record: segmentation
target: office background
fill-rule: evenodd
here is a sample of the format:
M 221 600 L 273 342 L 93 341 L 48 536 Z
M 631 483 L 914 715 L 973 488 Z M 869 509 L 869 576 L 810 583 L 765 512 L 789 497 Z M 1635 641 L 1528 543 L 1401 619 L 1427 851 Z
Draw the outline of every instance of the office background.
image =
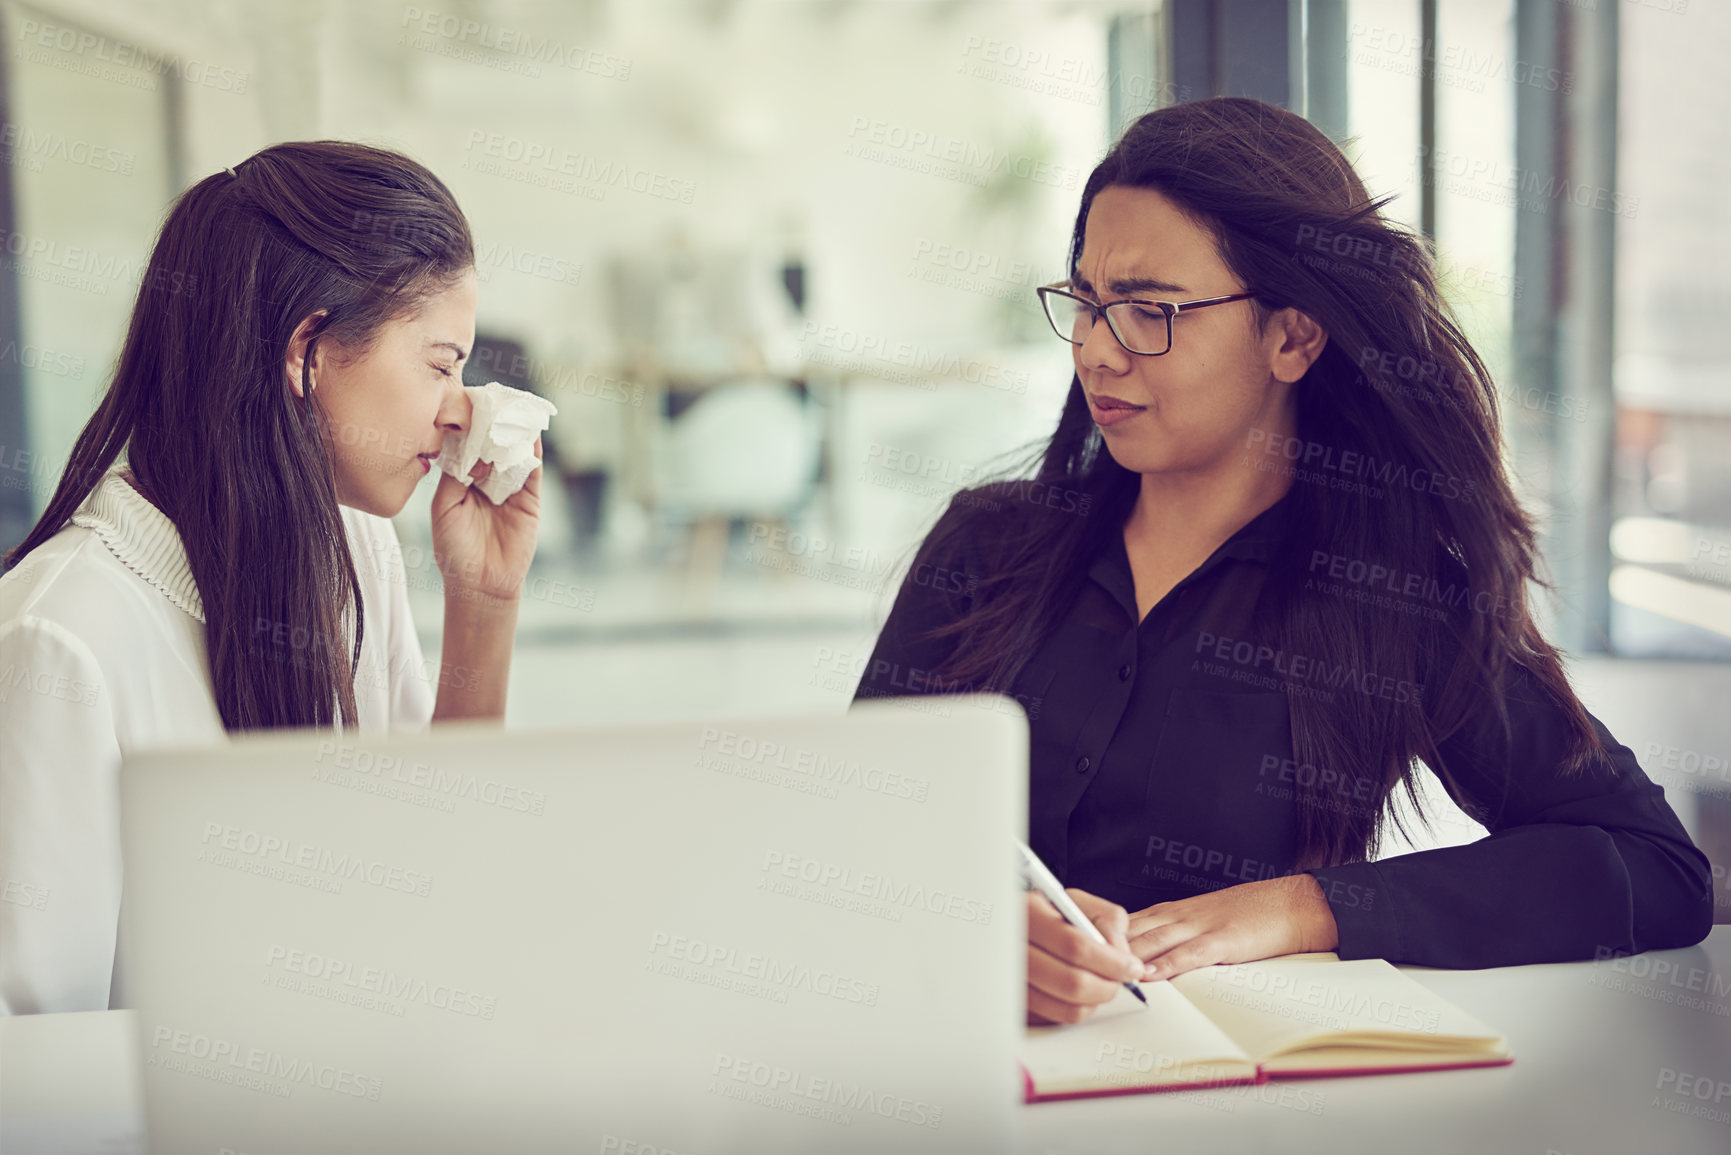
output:
M 1731 921 L 1731 719 L 1731 358 L 1722 339 L 1731 286 L 1723 62 L 1731 51 L 1731 7 L 1702 0 L 877 0 L 308 0 L 292 5 L 185 0 L 0 3 L 0 549 L 16 544 L 48 500 L 76 434 L 106 387 L 143 265 L 168 204 L 188 184 L 277 140 L 340 137 L 406 150 L 449 183 L 473 224 L 482 287 L 470 384 L 501 379 L 552 399 L 540 549 L 526 590 L 506 720 L 511 727 L 844 709 L 912 549 L 950 496 L 1050 431 L 1069 380 L 1069 353 L 1040 319 L 1032 288 L 1059 276 L 1082 181 L 1121 125 L 1147 108 L 1215 94 L 1253 95 L 1301 111 L 1341 143 L 1395 216 L 1434 238 L 1449 295 L 1503 387 L 1512 468 L 1544 529 L 1548 630 L 1571 654 L 1582 695 L 1656 778 L 1717 866 L 1720 921 Z M 423 643 L 436 671 L 442 601 L 427 526 L 430 480 L 397 520 Z M 1482 833 L 1439 798 L 1442 820 L 1423 845 Z

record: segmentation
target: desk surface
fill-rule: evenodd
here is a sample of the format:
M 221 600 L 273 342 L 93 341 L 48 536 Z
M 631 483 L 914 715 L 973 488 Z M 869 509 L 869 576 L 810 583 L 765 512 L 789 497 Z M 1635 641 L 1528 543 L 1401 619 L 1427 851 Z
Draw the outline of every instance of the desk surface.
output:
M 1034 1155 L 1097 1155 L 1114 1152 L 1293 1152 L 1524 1155 L 1624 1155 L 1633 1151 L 1712 1155 L 1731 1152 L 1731 926 L 1720 926 L 1698 947 L 1613 960 L 1468 971 L 1400 968 L 1507 1035 L 1517 1060 L 1505 1068 L 1277 1082 L 1260 1086 L 1043 1103 L 1022 1108 L 1024 1150 Z M 128 1012 L 0 1018 L 0 1151 L 20 1155 L 140 1151 L 139 1083 L 130 1059 L 132 1020 Z
M 1628 1155 L 1633 1152 L 1722 1155 L 1731 1150 L 1731 926 L 1720 925 L 1701 946 L 1605 961 L 1464 971 L 1399 968 L 1506 1035 L 1516 1059 L 1507 1067 L 1379 1076 L 1279 1081 L 1259 1086 L 1032 1104 L 1023 1111 L 1026 1151 L 1046 1155 L 1162 1150 L 1233 1155 L 1275 1151 L 1420 1155 L 1469 1152 L 1491 1155 Z

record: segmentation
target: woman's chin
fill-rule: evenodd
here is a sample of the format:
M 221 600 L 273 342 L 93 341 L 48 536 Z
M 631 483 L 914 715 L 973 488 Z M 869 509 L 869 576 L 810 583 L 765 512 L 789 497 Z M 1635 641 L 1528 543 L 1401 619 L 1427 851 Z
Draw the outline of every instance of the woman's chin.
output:
M 395 517 L 407 506 L 417 486 L 424 479 L 417 461 L 412 476 L 407 473 L 394 477 L 369 477 L 366 485 L 339 486 L 339 504 L 380 517 L 389 518 Z

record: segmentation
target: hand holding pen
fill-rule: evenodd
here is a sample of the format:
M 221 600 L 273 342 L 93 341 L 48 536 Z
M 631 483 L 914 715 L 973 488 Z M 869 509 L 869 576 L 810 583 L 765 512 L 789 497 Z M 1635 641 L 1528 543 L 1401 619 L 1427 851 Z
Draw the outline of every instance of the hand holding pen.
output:
M 1127 947 L 1128 914 L 1121 907 L 1081 891 L 1067 891 L 1025 844 L 1017 841 L 1017 857 L 1028 891 L 1028 1018 L 1030 1023 L 1081 1022 L 1115 997 L 1119 983 L 1146 1004 L 1146 998 L 1134 981 L 1142 974 L 1143 964 Z

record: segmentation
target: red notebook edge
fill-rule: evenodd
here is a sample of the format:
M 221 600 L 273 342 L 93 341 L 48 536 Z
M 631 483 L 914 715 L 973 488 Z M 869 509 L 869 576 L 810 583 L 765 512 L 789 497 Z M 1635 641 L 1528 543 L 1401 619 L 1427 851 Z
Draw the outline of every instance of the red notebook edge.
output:
M 1177 1091 L 1186 1091 L 1228 1086 L 1238 1086 L 1259 1084 L 1268 1081 L 1259 1071 L 1254 1077 L 1233 1078 L 1181 1084 L 1130 1086 L 1094 1090 L 1041 1094 L 1036 1091 L 1031 1075 L 1023 1065 L 1024 1105 L 1032 1103 Z
M 1414 1066 L 1347 1068 L 1269 1073 L 1259 1067 L 1254 1078 L 1236 1078 L 1194 1083 L 1147 1086 L 1133 1086 L 1049 1094 L 1039 1094 L 1025 1065 L 1021 1066 L 1024 1088 L 1024 1104 L 1175 1091 L 1197 1090 L 1227 1086 L 1259 1085 L 1277 1080 L 1304 1079 L 1382 1075 L 1503 1066 L 1513 1064 L 1514 1056 L 1506 1058 Z

